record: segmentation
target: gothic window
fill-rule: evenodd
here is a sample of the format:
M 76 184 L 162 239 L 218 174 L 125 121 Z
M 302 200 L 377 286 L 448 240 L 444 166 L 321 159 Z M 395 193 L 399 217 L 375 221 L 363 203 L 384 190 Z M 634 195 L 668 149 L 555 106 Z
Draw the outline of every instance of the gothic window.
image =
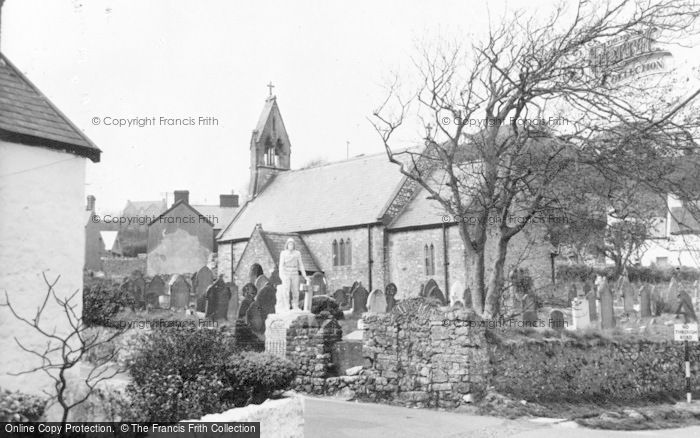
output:
M 350 238 L 348 238 L 345 244 L 346 248 L 345 261 L 346 265 L 351 265 L 352 263 L 352 247 Z
M 269 136 L 265 139 L 264 152 L 264 164 L 268 166 L 274 166 L 275 158 L 275 152 L 274 147 L 271 140 Z
M 427 245 L 427 243 L 424 247 L 424 256 L 425 274 L 429 276 L 435 275 L 435 253 L 433 244 Z
M 343 239 L 341 239 L 339 245 L 339 265 L 343 266 L 344 265 L 346 264 L 345 259 L 345 244 Z
M 338 266 L 339 257 L 338 256 L 338 244 L 336 240 L 334 240 L 332 244 L 332 265 L 334 266 Z

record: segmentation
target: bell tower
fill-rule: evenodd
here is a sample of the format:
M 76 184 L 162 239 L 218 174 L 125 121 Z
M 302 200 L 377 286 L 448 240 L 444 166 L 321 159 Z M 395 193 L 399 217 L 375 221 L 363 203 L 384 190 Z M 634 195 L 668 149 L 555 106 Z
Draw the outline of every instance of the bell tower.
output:
M 250 149 L 250 173 L 249 198 L 253 198 L 263 191 L 265 187 L 276 174 L 290 169 L 290 143 L 275 96 L 271 93 L 274 86 L 270 83 L 268 87 L 270 91 L 257 125 L 251 136 Z

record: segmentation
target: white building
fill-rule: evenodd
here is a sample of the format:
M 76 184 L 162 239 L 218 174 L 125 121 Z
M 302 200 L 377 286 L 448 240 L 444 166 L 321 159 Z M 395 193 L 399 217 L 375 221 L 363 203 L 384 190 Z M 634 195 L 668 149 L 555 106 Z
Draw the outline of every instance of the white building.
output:
M 20 314 L 31 319 L 47 290 L 42 273 L 51 281 L 61 276 L 55 287 L 56 295 L 64 297 L 79 291 L 75 298 L 79 313 L 82 302 L 85 226 L 84 184 L 87 159 L 98 163 L 101 151 L 46 98 L 4 55 L 0 54 L 0 301 L 5 302 L 5 293 Z M 29 369 L 38 364 L 38 359 L 21 350 L 15 342 L 15 336 L 30 348 L 44 344 L 46 340 L 13 317 L 6 307 L 0 307 L 0 387 L 36 392 L 51 381 L 42 372 L 15 377 L 7 374 Z M 51 299 L 41 321 L 45 328 L 56 327 L 59 334 L 68 322 Z

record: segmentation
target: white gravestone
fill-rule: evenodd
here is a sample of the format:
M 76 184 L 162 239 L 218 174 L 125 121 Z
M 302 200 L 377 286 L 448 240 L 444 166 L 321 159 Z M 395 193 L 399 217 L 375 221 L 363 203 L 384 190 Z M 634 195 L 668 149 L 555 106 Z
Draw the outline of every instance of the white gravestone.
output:
M 367 305 L 369 313 L 386 313 L 386 306 L 387 308 L 386 300 L 384 292 L 379 289 L 375 289 L 369 296 Z
M 591 323 L 589 309 L 589 303 L 584 299 L 577 297 L 572 300 L 572 313 L 573 325 L 574 329 L 586 329 L 590 327 Z

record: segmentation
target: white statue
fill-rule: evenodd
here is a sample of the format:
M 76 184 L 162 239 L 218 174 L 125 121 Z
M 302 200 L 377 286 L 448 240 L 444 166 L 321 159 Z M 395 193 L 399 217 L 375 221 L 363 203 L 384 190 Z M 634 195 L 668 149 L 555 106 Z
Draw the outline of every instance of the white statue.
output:
M 299 272 L 308 284 L 308 278 L 302 260 L 300 252 L 295 249 L 295 241 L 290 237 L 285 244 L 285 249 L 280 253 L 279 266 L 279 272 L 282 283 L 281 285 L 282 301 L 288 301 L 290 290 L 292 295 L 292 301 L 291 305 L 293 310 L 299 310 L 299 289 L 300 285 L 299 276 Z M 278 287 L 277 295 L 279 303 L 280 290 Z M 285 309 L 289 309 L 288 302 Z M 283 313 L 277 311 L 276 305 L 276 313 Z
M 278 285 L 276 288 L 276 296 L 275 313 L 278 314 L 285 313 L 290 311 L 289 294 L 289 290 L 285 291 L 283 285 Z

